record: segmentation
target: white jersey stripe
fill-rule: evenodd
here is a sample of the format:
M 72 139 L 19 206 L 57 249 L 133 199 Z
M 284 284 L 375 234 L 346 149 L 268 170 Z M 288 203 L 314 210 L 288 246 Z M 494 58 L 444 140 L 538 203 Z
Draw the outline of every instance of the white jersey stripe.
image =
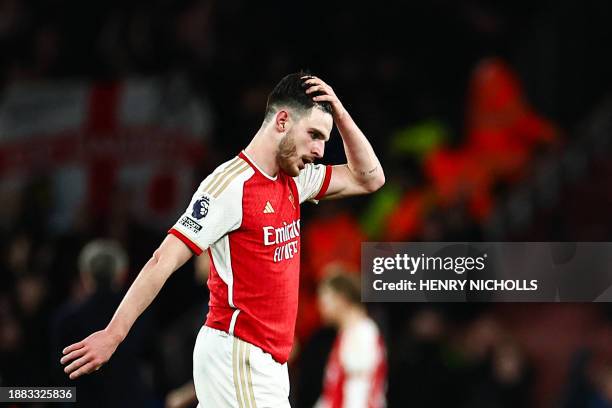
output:
M 231 259 L 229 243 L 229 238 L 226 234 L 216 244 L 211 246 L 211 252 L 216 269 L 219 276 L 228 287 L 228 303 L 232 308 L 236 308 L 233 301 L 233 272 L 231 264 Z
M 233 312 L 230 323 L 229 330 L 228 330 L 230 335 L 233 335 L 237 317 L 241 310 L 237 309 Z

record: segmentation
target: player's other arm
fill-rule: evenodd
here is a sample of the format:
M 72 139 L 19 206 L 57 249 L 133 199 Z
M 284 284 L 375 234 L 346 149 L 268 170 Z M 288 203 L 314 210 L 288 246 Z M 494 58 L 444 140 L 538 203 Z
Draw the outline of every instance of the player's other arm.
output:
M 186 245 L 173 235 L 168 235 L 139 273 L 121 302 L 109 324 L 106 328 L 92 334 L 83 340 L 65 348 L 60 362 L 67 365 L 64 370 L 73 379 L 96 370 L 102 365 L 108 361 L 120 343 L 124 340 L 135 321 L 151 303 L 171 274 L 186 262 L 193 255 Z
M 312 97 L 315 102 L 329 101 L 332 107 L 334 121 L 342 138 L 347 162 L 346 164 L 334 166 L 328 189 L 324 198 L 339 198 L 347 196 L 372 193 L 384 185 L 385 178 L 382 166 L 369 142 L 335 94 L 332 88 L 317 77 L 312 77 L 304 82 L 310 86 L 305 93 L 321 92 L 318 96 Z

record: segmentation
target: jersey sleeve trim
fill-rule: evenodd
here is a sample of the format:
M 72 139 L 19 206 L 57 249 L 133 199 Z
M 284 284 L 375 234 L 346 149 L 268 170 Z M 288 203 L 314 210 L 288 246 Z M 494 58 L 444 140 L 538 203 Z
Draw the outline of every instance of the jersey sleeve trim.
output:
M 187 237 L 179 231 L 174 228 L 171 228 L 168 232 L 168 234 L 171 234 L 175 236 L 183 242 L 192 252 L 198 256 L 202 254 L 203 251 L 194 243 Z
M 320 200 L 326 193 L 330 183 L 332 172 L 332 168 L 331 164 L 326 166 L 325 174 L 321 187 L 319 191 L 314 198 L 314 200 Z

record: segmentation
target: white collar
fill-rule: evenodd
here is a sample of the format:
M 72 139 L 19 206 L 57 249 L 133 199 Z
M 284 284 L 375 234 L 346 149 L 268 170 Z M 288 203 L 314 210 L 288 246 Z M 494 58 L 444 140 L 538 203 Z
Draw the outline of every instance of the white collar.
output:
M 274 177 L 269 175 L 259 167 L 255 161 L 247 154 L 245 150 L 242 150 L 242 152 L 248 159 L 256 168 L 259 172 L 267 178 L 273 181 L 276 181 L 278 176 L 279 175 L 274 176 Z

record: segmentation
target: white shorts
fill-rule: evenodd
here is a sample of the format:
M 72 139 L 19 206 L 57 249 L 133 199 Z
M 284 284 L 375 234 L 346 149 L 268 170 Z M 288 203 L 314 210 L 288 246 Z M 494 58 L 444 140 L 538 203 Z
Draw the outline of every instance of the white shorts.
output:
M 270 354 L 265 352 L 260 348 L 222 331 L 204 325 L 200 330 L 195 344 L 193 358 L 193 371 L 196 394 L 199 402 L 198 408 L 219 407 L 243 408 L 290 407 L 288 399 L 289 393 L 289 381 L 287 364 L 281 364 L 275 361 Z

